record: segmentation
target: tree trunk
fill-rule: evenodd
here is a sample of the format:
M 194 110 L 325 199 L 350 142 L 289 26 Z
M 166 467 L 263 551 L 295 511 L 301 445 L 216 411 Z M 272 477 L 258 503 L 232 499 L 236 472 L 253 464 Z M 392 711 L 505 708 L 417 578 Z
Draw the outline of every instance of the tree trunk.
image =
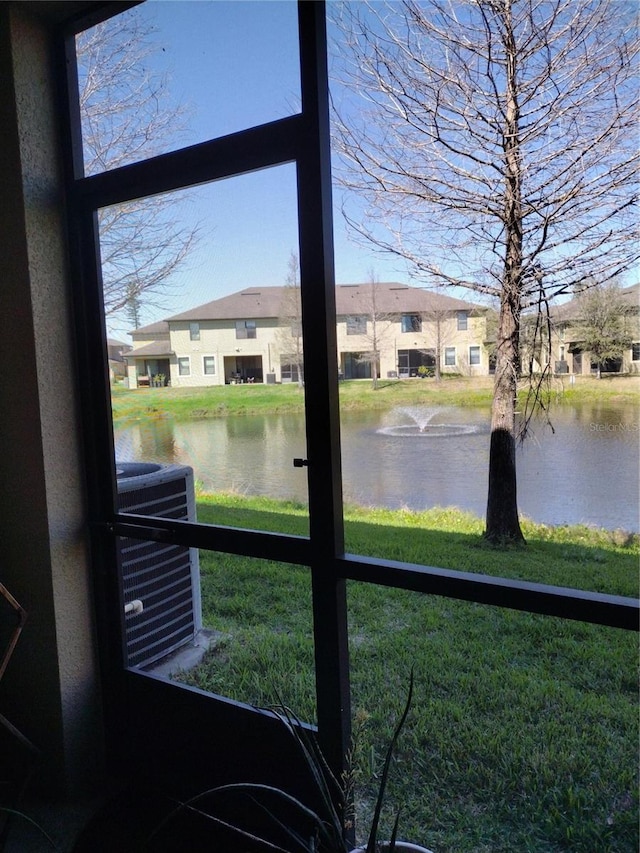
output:
M 300 342 L 301 344 L 300 338 L 298 338 L 297 345 L 297 358 L 298 388 L 301 389 L 304 387 L 304 361 L 301 349 Z
M 372 359 L 371 363 L 371 367 L 372 389 L 377 391 L 378 385 L 378 367 L 379 355 L 377 345 L 377 341 L 374 337 L 374 346 Z
M 516 46 L 512 26 L 510 0 L 504 0 L 504 39 L 507 61 L 507 90 L 504 134 L 505 168 L 504 222 L 506 239 L 504 272 L 497 343 L 497 356 L 492 413 L 488 493 L 485 538 L 494 543 L 524 542 L 518 519 L 516 467 L 516 439 L 515 420 L 517 381 L 520 370 L 519 347 L 520 315 L 523 280 L 522 271 L 523 222 L 519 127 L 519 110 L 517 96 Z
M 489 467 L 489 481 L 486 520 L 485 539 L 497 544 L 524 542 L 518 519 L 516 466 L 516 441 L 515 416 L 519 355 L 518 351 L 519 325 L 519 304 L 515 305 L 506 297 L 501 303 L 497 356 L 492 413 Z

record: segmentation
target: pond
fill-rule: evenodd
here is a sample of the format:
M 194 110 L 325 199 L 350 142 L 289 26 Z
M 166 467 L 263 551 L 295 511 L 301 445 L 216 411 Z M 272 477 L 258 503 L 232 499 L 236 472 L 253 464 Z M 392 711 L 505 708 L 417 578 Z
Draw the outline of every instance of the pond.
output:
M 343 412 L 341 429 L 344 498 L 347 503 L 394 508 L 424 509 L 436 506 L 455 506 L 483 517 L 486 506 L 490 422 L 489 411 L 456 407 L 399 407 L 388 412 Z M 536 521 L 556 525 L 585 523 L 610 529 L 639 530 L 639 504 L 640 428 L 638 412 L 633 405 L 605 405 L 560 406 L 552 413 L 553 430 L 541 423 L 534 424 L 533 433 L 518 450 L 518 505 L 522 514 Z M 284 414 L 175 422 L 171 419 L 149 420 L 116 428 L 116 453 L 119 461 L 176 462 L 193 466 L 197 479 L 206 491 L 225 491 L 307 501 L 306 469 L 293 467 L 292 458 L 306 456 L 303 416 Z

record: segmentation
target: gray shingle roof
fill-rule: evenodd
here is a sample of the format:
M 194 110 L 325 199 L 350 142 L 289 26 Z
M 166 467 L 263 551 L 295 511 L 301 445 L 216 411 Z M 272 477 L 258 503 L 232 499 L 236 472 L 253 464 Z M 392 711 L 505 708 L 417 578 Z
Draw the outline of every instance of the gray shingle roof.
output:
M 124 360 L 141 357 L 149 357 L 170 356 L 174 354 L 168 341 L 155 341 L 124 353 Z
M 167 318 L 167 322 L 244 319 L 277 318 L 283 314 L 282 303 L 288 289 L 282 286 L 249 288 L 212 301 Z M 392 282 L 376 284 L 375 299 L 376 311 L 382 313 L 426 312 L 430 311 L 483 310 L 481 306 L 442 294 Z M 370 283 L 369 284 L 337 285 L 336 290 L 336 310 L 338 315 L 365 313 L 371 313 L 372 296 Z M 152 327 L 136 330 L 143 333 Z
M 167 318 L 168 322 L 181 321 L 197 321 L 223 319 L 245 319 L 275 317 L 280 316 L 283 297 L 286 289 L 282 287 L 261 287 L 246 289 L 195 307 L 179 314 Z
M 554 322 L 570 322 L 578 319 L 581 313 L 581 296 L 579 295 L 567 302 L 552 308 L 551 315 Z M 628 287 L 620 289 L 620 297 L 622 302 L 630 308 L 640 308 L 640 283 Z
M 437 292 L 392 282 L 375 284 L 375 311 L 383 313 L 427 313 L 431 311 L 455 311 L 462 310 L 471 311 L 481 309 L 481 306 Z M 362 312 L 371 314 L 373 298 L 371 284 L 338 285 L 336 289 L 336 312 L 340 315 Z
M 153 323 L 146 326 L 140 327 L 134 330 L 129 334 L 160 334 L 162 333 L 168 335 L 169 333 L 169 326 L 166 320 L 162 320 Z

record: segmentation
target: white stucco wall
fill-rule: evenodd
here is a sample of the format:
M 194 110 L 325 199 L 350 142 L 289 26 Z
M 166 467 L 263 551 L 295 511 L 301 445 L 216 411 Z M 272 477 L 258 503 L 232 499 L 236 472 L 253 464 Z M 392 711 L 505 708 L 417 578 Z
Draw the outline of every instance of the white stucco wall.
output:
M 256 320 L 256 338 L 237 338 L 235 321 L 204 321 L 200 323 L 200 340 L 190 340 L 190 323 L 173 321 L 171 325 L 171 347 L 175 354 L 171 364 L 171 387 L 195 387 L 224 385 L 227 377 L 225 373 L 225 359 L 232 360 L 236 358 L 250 357 L 261 359 L 263 375 L 273 366 L 279 376 L 279 336 L 280 330 L 274 320 Z M 215 374 L 207 375 L 204 371 L 204 359 L 209 356 L 215 359 Z M 189 358 L 190 375 L 179 375 L 179 358 Z

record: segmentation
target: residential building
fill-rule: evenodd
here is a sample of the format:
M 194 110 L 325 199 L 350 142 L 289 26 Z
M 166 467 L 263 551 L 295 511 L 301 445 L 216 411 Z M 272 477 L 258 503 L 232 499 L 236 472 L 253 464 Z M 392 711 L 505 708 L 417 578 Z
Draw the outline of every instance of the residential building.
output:
M 154 382 L 159 383 L 159 377 L 164 376 L 163 386 L 169 381 L 171 360 L 174 355 L 170 342 L 169 324 L 165 321 L 159 321 L 136 330 L 132 333 L 133 347 L 127 354 L 127 374 L 130 387 L 149 386 Z M 136 366 L 132 372 L 132 365 Z
M 173 387 L 219 385 L 240 382 L 296 382 L 303 368 L 299 316 L 289 287 L 251 287 L 133 331 L 133 349 L 127 354 L 129 387 L 170 382 Z M 392 282 L 388 283 L 339 285 L 336 290 L 337 337 L 339 375 L 347 379 L 381 377 L 417 377 L 422 366 L 433 372 L 438 360 L 441 372 L 476 376 L 489 374 L 489 351 L 486 346 L 486 309 L 476 304 L 431 291 Z
M 552 365 L 556 373 L 566 373 L 580 375 L 588 375 L 596 370 L 590 354 L 584 347 L 580 321 L 582 308 L 580 294 L 575 298 L 553 309 L 551 313 L 552 328 L 551 353 Z M 604 367 L 606 372 L 639 374 L 640 370 L 640 283 L 620 290 L 621 303 L 625 306 L 624 322 L 632 340 L 631 346 L 623 352 L 619 358 L 613 359 Z
M 123 378 L 126 374 L 126 364 L 124 356 L 131 348 L 131 346 L 116 339 L 108 338 L 107 345 L 110 379 L 113 381 L 119 378 Z

